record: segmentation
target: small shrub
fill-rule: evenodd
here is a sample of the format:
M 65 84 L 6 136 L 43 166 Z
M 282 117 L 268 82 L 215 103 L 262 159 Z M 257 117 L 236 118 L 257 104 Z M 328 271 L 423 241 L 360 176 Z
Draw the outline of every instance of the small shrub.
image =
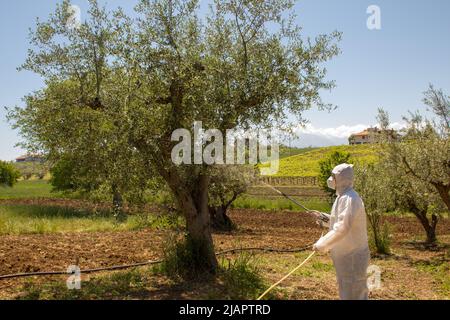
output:
M 372 252 L 379 254 L 390 254 L 391 234 L 391 230 L 390 225 L 386 222 L 382 223 L 376 228 L 376 232 L 374 232 L 374 229 L 371 230 L 369 240 L 369 244 Z
M 169 235 L 164 244 L 163 257 L 163 262 L 160 266 L 160 271 L 171 278 L 180 279 L 197 279 L 202 278 L 209 273 L 205 269 L 204 271 L 203 265 L 198 265 L 197 262 L 202 260 L 202 252 L 197 249 L 203 246 L 200 245 L 186 234 L 182 238 L 177 232 Z
M 228 299 L 256 299 L 268 286 L 263 279 L 261 274 L 261 270 L 258 265 L 258 262 L 253 254 L 242 252 L 236 259 L 232 260 L 223 257 L 220 262 L 219 276 L 223 281 L 223 283 Z
M 76 173 L 75 172 L 75 165 L 71 161 L 67 160 L 61 160 L 55 164 L 50 170 L 51 176 L 50 182 L 54 189 L 60 191 L 71 191 L 75 189 L 75 185 L 74 181 Z
M 15 185 L 20 177 L 20 172 L 11 164 L 7 162 L 1 161 L 0 162 L 0 185 L 12 187 Z

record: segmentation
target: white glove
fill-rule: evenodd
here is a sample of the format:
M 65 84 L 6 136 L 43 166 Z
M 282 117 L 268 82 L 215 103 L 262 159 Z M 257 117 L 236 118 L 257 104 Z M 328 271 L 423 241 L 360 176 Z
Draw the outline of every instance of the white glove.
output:
M 326 228 L 330 225 L 328 223 L 323 221 L 323 220 L 318 219 L 317 221 L 316 219 L 316 224 L 320 226 L 322 228 Z
M 312 250 L 318 252 L 322 253 L 326 253 L 326 250 L 322 250 L 324 249 L 319 245 L 318 244 L 320 240 L 319 238 L 319 241 L 318 241 L 313 245 Z
M 314 210 L 312 210 L 311 213 L 314 214 L 317 220 L 316 223 L 320 225 L 321 226 L 325 226 L 328 224 L 330 217 L 328 214 Z

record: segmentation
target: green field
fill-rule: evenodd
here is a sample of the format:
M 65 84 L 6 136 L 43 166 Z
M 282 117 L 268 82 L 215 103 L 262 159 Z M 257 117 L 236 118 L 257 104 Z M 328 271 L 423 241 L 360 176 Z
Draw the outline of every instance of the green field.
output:
M 19 182 L 13 187 L 0 187 L 0 200 L 11 199 L 22 199 L 45 198 L 58 198 L 63 196 L 59 193 L 52 192 L 52 187 L 47 180 L 24 180 Z
M 280 159 L 305 153 L 311 151 L 318 149 L 320 148 L 316 147 L 309 147 L 303 148 L 289 147 L 281 144 L 279 147 L 279 157 Z
M 148 214 L 146 213 L 129 216 L 125 222 L 117 222 L 115 217 L 111 214 L 109 210 L 97 211 L 96 212 L 86 209 L 56 206 L 34 205 L 0 205 L 0 235 L 35 234 L 60 233 L 69 232 L 96 232 L 113 231 L 136 230 L 145 228 L 164 229 L 175 227 L 182 225 L 182 219 L 175 216 Z
M 371 163 L 376 161 L 377 157 L 377 145 L 357 145 L 353 146 L 347 145 L 335 146 L 319 148 L 308 149 L 304 152 L 296 155 L 284 158 L 281 157 L 279 171 L 275 176 L 299 176 L 310 177 L 319 175 L 319 162 L 327 157 L 331 153 L 335 151 L 346 152 L 351 154 L 350 162 L 354 164 L 363 163 Z
M 0 200 L 18 200 L 19 204 L 0 204 L 0 235 L 25 234 L 41 234 L 67 232 L 86 232 L 136 230 L 144 228 L 168 228 L 178 225 L 179 221 L 175 221 L 173 217 L 165 216 L 160 216 L 149 213 L 135 214 L 131 216 L 124 222 L 118 223 L 115 218 L 108 209 L 94 211 L 90 209 L 40 204 L 20 204 L 20 200 L 29 199 L 76 198 L 76 194 L 66 194 L 58 192 L 52 192 L 52 187 L 47 180 L 21 180 L 13 187 L 0 187 Z

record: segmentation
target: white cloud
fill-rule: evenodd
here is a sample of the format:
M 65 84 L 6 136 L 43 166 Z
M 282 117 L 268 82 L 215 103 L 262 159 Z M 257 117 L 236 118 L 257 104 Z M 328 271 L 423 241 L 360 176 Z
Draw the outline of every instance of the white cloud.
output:
M 391 124 L 390 127 L 391 128 L 398 131 L 399 130 L 406 128 L 406 124 L 404 123 L 395 122 Z
M 299 127 L 295 129 L 295 133 L 297 133 L 300 137 L 304 134 L 321 136 L 325 137 L 334 138 L 348 138 L 352 134 L 363 131 L 365 129 L 370 127 L 377 126 L 377 125 L 358 124 L 354 125 L 341 125 L 337 127 L 318 128 L 311 124 L 308 124 L 304 127 Z M 397 122 L 393 122 L 390 127 L 396 130 L 398 130 L 405 127 L 405 124 Z
M 316 128 L 313 124 L 308 124 L 304 127 L 297 128 L 296 132 L 301 136 L 303 132 L 303 134 L 310 134 L 329 137 L 336 138 L 346 138 L 353 133 L 361 131 L 369 126 L 362 124 L 352 125 L 354 126 L 342 125 L 337 127 L 321 128 Z
M 294 131 L 297 135 L 297 137 L 293 139 L 286 138 L 283 142 L 288 145 L 299 147 L 306 147 L 310 146 L 319 147 L 348 144 L 348 138 L 351 134 L 359 132 L 367 128 L 376 126 L 376 124 L 369 125 L 367 124 L 343 125 L 335 127 L 322 128 L 314 126 L 313 124 L 307 124 L 307 126 L 295 128 Z M 393 122 L 390 127 L 396 130 L 401 129 L 405 127 L 405 123 Z

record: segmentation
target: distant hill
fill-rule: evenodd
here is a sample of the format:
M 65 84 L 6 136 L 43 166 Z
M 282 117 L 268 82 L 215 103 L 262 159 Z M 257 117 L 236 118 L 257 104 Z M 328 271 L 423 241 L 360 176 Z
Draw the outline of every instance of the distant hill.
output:
M 348 145 L 314 148 L 299 149 L 295 148 L 296 155 L 284 157 L 281 155 L 286 155 L 286 152 L 282 152 L 280 147 L 280 167 L 279 172 L 274 176 L 317 176 L 319 173 L 319 162 L 325 158 L 331 153 L 335 151 L 347 152 L 351 154 L 350 162 L 357 165 L 359 163 L 371 163 L 376 161 L 377 157 L 377 145 L 365 145 L 356 145 L 352 146 Z

